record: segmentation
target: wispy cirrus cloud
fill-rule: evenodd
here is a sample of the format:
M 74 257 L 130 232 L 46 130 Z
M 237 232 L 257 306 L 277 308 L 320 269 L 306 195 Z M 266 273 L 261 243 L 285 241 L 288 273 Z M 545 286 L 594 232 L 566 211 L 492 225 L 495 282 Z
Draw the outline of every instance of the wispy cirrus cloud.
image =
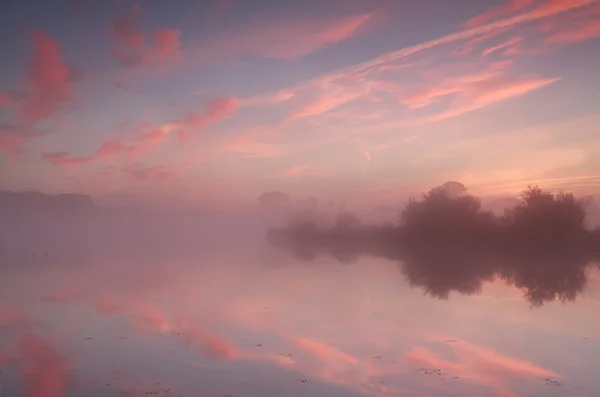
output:
M 133 309 L 132 315 L 138 330 L 143 331 L 168 333 L 183 337 L 181 338 L 189 345 L 199 344 L 204 354 L 209 357 L 225 360 L 233 360 L 237 359 L 239 353 L 236 345 L 232 342 L 214 332 L 212 332 L 201 326 L 197 318 L 184 313 L 179 314 L 170 319 L 167 315 L 157 308 L 152 305 L 137 301 L 130 304 Z
M 484 386 L 492 388 L 497 395 L 511 397 L 518 395 L 516 391 L 511 389 L 510 383 L 516 379 L 523 378 L 562 378 L 559 374 L 547 369 L 538 366 L 530 362 L 507 356 L 490 349 L 463 341 L 454 339 L 451 343 L 445 343 L 452 351 L 456 359 L 451 361 L 426 348 L 420 347 L 413 347 L 404 357 L 415 364 L 429 368 L 437 368 L 451 376 L 457 376 L 463 380 Z
M 191 49 L 199 60 L 209 60 L 233 58 L 246 55 L 250 55 L 283 60 L 295 60 L 350 39 L 361 32 L 367 25 L 369 21 L 374 19 L 376 13 L 364 13 L 335 19 L 318 19 L 308 20 L 288 19 L 279 21 L 272 19 L 267 22 L 263 20 L 252 21 L 245 25 L 229 33 L 209 39 L 204 43 L 198 44 L 195 50 Z
M 493 105 L 510 99 L 517 98 L 536 90 L 543 88 L 560 80 L 560 78 L 535 78 L 531 79 L 511 78 L 500 78 L 471 85 L 467 87 L 462 87 L 451 100 L 447 109 L 440 113 L 415 120 L 415 123 L 419 124 L 442 120 L 461 116 L 467 113 Z
M 101 143 L 93 154 L 85 156 L 74 156 L 64 151 L 42 153 L 41 157 L 53 165 L 57 166 L 74 167 L 84 165 L 98 161 L 111 161 L 120 156 L 126 156 L 126 160 L 137 160 L 142 155 L 158 148 L 172 135 L 176 134 L 180 141 L 186 141 L 192 138 L 201 131 L 211 125 L 231 116 L 237 110 L 238 102 L 236 97 L 212 98 L 204 102 L 203 109 L 195 112 L 189 110 L 186 115 L 163 124 L 157 125 L 146 123 L 142 123 L 137 129 L 134 136 L 128 140 L 107 140 Z M 155 175 L 166 175 L 156 170 Z
M 470 19 L 464 24 L 468 27 L 476 27 L 494 20 L 495 19 L 506 17 L 523 10 L 533 5 L 537 0 L 508 0 L 506 4 L 502 6 L 497 6 L 492 8 L 484 13 Z
M 486 56 L 498 51 L 514 45 L 521 42 L 524 39 L 521 37 L 513 37 L 501 43 L 486 49 L 483 51 L 482 55 Z
M 359 93 L 355 92 L 347 92 L 334 94 L 329 93 L 311 102 L 305 104 L 296 111 L 290 116 L 290 119 L 295 120 L 306 117 L 323 114 L 340 106 L 350 102 L 359 97 Z
M 133 179 L 139 181 L 145 181 L 164 182 L 172 180 L 176 178 L 175 174 L 165 166 L 160 165 L 154 166 L 145 166 L 138 164 L 134 164 L 130 166 L 123 169 L 124 172 Z
M 402 103 L 412 109 L 418 109 L 443 100 L 451 100 L 446 110 L 425 118 L 413 116 L 409 113 L 403 112 L 400 120 L 385 125 L 411 125 L 452 118 L 504 101 L 515 98 L 557 82 L 559 78 L 549 78 L 508 74 L 502 65 L 494 70 L 493 64 L 479 76 L 469 76 L 479 81 L 452 81 L 447 79 L 439 84 L 440 76 L 436 76 L 437 81 L 429 83 L 430 87 L 420 92 L 411 91 L 410 86 L 414 86 L 414 81 L 403 82 L 379 77 L 379 73 L 388 73 L 386 66 L 400 61 L 409 56 L 449 44 L 482 39 L 481 43 L 508 32 L 519 25 L 543 20 L 565 13 L 582 10 L 599 2 L 595 0 L 578 0 L 571 2 L 534 4 L 530 2 L 512 2 L 506 10 L 480 19 L 479 24 L 472 23 L 473 27 L 383 55 L 373 60 L 344 69 L 291 87 L 287 87 L 276 93 L 263 96 L 262 104 L 267 105 L 267 97 L 274 103 L 295 100 L 287 106 L 297 106 L 285 121 L 292 122 L 308 117 L 316 118 L 349 103 L 380 103 L 383 110 L 375 114 L 389 115 L 389 102 L 381 99 L 395 96 Z M 486 56 L 498 51 L 515 49 L 525 38 L 516 36 L 481 50 Z M 289 124 L 283 124 L 274 130 L 284 131 Z M 417 68 L 411 65 L 402 68 L 402 72 Z M 426 70 L 429 65 L 420 63 L 419 68 Z M 254 99 L 247 99 L 248 104 Z

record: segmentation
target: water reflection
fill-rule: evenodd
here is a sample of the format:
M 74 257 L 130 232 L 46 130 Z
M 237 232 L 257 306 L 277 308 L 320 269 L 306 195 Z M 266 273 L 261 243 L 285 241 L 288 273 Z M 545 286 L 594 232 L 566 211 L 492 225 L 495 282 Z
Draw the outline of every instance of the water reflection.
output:
M 538 253 L 534 255 L 495 255 L 491 253 L 448 250 L 432 247 L 425 250 L 418 250 L 403 252 L 366 250 L 360 244 L 344 242 L 337 244 L 317 245 L 308 244 L 304 241 L 299 245 L 289 244 L 285 246 L 299 259 L 311 263 L 321 254 L 329 254 L 343 264 L 355 263 L 359 257 L 371 255 L 383 257 L 397 262 L 397 268 L 411 286 L 421 288 L 430 296 L 447 300 L 452 291 L 467 295 L 480 294 L 484 283 L 499 279 L 523 291 L 524 296 L 531 305 L 538 307 L 547 302 L 558 300 L 562 302 L 572 301 L 587 288 L 587 271 L 597 266 L 597 262 L 589 255 L 581 252 L 559 253 L 550 251 Z
M 302 261 L 255 241 L 259 227 L 225 227 L 171 220 L 163 232 L 150 234 L 132 227 L 124 233 L 121 221 L 91 220 L 84 238 L 80 224 L 63 225 L 61 238 L 54 229 L 37 222 L 38 237 L 20 245 L 8 244 L 0 286 L 0 360 L 3 396 L 59 397 L 100 396 L 252 396 L 269 395 L 302 396 L 562 396 L 567 395 L 596 396 L 600 390 L 595 372 L 600 362 L 599 273 L 581 264 L 582 275 L 573 276 L 572 258 L 549 258 L 565 265 L 565 278 L 526 272 L 524 264 L 500 265 L 493 261 L 474 276 L 471 271 L 477 256 L 446 259 L 461 262 L 458 271 L 443 273 L 449 264 L 440 256 L 414 256 L 413 261 L 402 264 L 378 250 L 378 257 L 359 256 L 351 266 L 343 266 L 325 256 L 315 257 L 313 266 L 297 266 Z M 547 299 L 547 291 L 580 290 L 579 286 L 586 278 L 588 286 L 573 305 L 562 305 Z M 397 266 L 408 279 L 439 297 L 459 288 L 473 296 L 459 294 L 448 300 L 431 299 L 402 281 Z M 532 312 L 519 292 L 495 273 L 501 267 L 505 279 L 548 303 Z M 210 243 L 198 243 L 167 238 L 175 226 Z M 102 226 L 114 231 L 108 238 Z
M 285 248 L 303 261 L 312 262 L 320 254 L 329 254 L 344 264 L 352 263 L 362 255 L 382 257 L 397 262 L 400 272 L 411 286 L 420 287 L 430 296 L 447 299 L 452 291 L 468 295 L 480 293 L 484 283 L 499 279 L 521 290 L 529 303 L 536 307 L 556 299 L 562 302 L 572 301 L 587 287 L 587 269 L 596 267 L 600 244 L 599 230 L 590 231 L 585 228 L 585 213 L 579 202 L 571 195 L 561 193 L 556 196 L 534 187 L 526 191 L 521 203 L 498 218 L 482 209 L 479 199 L 467 194 L 461 183 L 450 182 L 426 193 L 421 200 L 411 200 L 401 214 L 401 224 L 380 226 L 362 225 L 357 217 L 348 213 L 340 214 L 335 225 L 328 227 L 320 227 L 310 219 L 294 222 L 285 227 L 269 230 L 268 238 L 273 245 Z

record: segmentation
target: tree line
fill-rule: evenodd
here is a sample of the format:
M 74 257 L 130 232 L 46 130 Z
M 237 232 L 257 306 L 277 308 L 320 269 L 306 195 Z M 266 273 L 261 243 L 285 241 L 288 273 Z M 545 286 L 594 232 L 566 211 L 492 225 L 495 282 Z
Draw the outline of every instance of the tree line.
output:
M 397 261 L 399 269 L 410 285 L 423 288 L 427 294 L 446 299 L 452 291 L 467 294 L 479 293 L 484 282 L 499 278 L 521 289 L 533 307 L 552 300 L 571 301 L 586 287 L 588 270 L 597 264 L 600 252 L 600 228 L 590 229 L 585 227 L 586 215 L 584 202 L 570 193 L 561 192 L 554 194 L 533 186 L 524 191 L 517 205 L 507 209 L 499 216 L 483 209 L 480 198 L 470 194 L 462 183 L 450 181 L 427 192 L 418 198 L 410 198 L 396 220 L 392 219 L 385 225 L 365 225 L 358 216 L 348 212 L 340 212 L 331 227 L 319 227 L 314 221 L 307 219 L 269 230 L 267 236 L 270 243 L 287 249 L 305 261 L 313 261 L 321 252 L 333 255 L 342 263 L 351 263 L 362 255 L 374 255 Z

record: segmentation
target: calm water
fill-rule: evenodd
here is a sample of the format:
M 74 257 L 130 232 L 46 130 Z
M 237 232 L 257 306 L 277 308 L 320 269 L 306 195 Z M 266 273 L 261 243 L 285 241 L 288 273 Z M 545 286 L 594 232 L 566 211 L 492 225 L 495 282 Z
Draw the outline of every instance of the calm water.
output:
M 434 299 L 409 286 L 394 262 L 366 257 L 345 266 L 326 256 L 308 264 L 274 249 L 255 243 L 226 248 L 218 244 L 185 252 L 176 250 L 164 254 L 118 251 L 105 255 L 70 255 L 67 250 L 49 246 L 16 250 L 5 257 L 0 284 L 0 353 L 2 396 L 54 397 L 65 396 L 388 396 L 600 396 L 600 274 L 588 269 L 588 288 L 572 303 L 551 302 L 533 310 L 523 296 L 523 292 L 499 280 L 485 283 L 480 294 L 467 296 L 452 292 L 447 300 Z

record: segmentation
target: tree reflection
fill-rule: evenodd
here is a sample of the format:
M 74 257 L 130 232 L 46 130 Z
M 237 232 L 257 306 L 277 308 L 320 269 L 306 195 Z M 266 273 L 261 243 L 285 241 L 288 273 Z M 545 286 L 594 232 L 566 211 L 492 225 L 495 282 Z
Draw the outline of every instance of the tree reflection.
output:
M 525 297 L 534 308 L 557 299 L 563 302 L 573 301 L 587 285 L 586 273 L 600 247 L 600 230 L 589 231 L 585 227 L 585 211 L 581 202 L 569 193 L 551 194 L 533 186 L 525 191 L 517 205 L 498 217 L 482 210 L 479 198 L 469 195 L 463 185 L 457 182 L 450 182 L 430 190 L 419 199 L 410 199 L 394 226 L 365 226 L 354 214 L 340 213 L 334 225 L 328 228 L 320 228 L 311 222 L 293 223 L 283 228 L 270 230 L 267 237 L 271 243 L 288 249 L 301 259 L 313 261 L 318 254 L 328 253 L 343 263 L 351 263 L 362 255 L 378 256 L 397 261 L 399 270 L 411 286 L 421 288 L 432 297 L 447 299 L 451 291 L 469 295 L 479 293 L 484 282 L 500 279 L 524 292 Z

